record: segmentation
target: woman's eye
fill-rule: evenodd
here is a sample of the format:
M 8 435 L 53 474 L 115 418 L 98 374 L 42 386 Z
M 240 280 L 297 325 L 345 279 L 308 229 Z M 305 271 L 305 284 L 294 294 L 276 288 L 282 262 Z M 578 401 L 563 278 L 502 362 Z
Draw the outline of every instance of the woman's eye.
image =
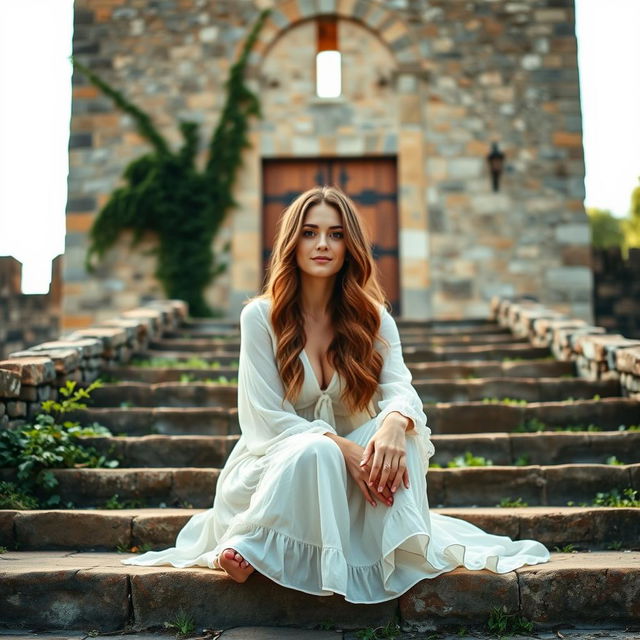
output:
M 344 232 L 334 232 L 333 231 L 332 236 L 338 239 L 342 239 L 344 234 L 342 233 Z M 308 237 L 307 234 L 315 234 L 315 232 L 311 230 L 307 229 L 308 230 L 303 230 L 302 235 Z

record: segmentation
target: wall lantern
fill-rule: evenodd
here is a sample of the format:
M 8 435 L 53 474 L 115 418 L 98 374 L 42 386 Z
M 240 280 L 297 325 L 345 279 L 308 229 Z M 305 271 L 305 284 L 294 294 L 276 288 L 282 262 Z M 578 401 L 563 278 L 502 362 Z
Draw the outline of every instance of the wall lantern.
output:
M 497 142 L 493 142 L 492 145 L 491 152 L 486 156 L 491 173 L 493 189 L 494 193 L 499 190 L 499 181 L 503 168 L 505 154 L 499 150 Z

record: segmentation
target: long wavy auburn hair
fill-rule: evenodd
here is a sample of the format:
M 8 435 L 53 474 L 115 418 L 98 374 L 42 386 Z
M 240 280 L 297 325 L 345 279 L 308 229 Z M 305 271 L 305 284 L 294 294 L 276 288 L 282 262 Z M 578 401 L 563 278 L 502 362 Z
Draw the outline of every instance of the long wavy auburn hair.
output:
M 304 367 L 299 357 L 306 343 L 306 337 L 301 309 L 301 280 L 296 258 L 296 249 L 301 236 L 305 215 L 310 208 L 323 202 L 335 208 L 342 218 L 345 258 L 342 268 L 336 275 L 331 301 L 331 318 L 335 336 L 328 349 L 327 357 L 344 382 L 341 399 L 351 413 L 366 410 L 377 388 L 384 358 L 373 348 L 376 338 L 388 344 L 378 333 L 380 328 L 380 303 L 390 310 L 390 305 L 380 286 L 367 232 L 353 202 L 339 188 L 332 186 L 317 186 L 301 194 L 284 211 L 276 226 L 276 235 L 263 292 L 249 300 L 261 298 L 270 300 L 270 320 L 277 339 L 276 362 L 285 390 L 285 398 L 294 404 L 304 383 Z

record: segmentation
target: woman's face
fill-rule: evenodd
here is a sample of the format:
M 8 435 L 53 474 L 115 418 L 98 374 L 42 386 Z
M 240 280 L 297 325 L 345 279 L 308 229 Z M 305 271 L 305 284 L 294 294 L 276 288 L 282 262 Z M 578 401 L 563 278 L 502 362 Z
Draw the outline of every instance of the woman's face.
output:
M 304 273 L 314 277 L 324 278 L 333 276 L 339 272 L 343 265 L 346 253 L 345 243 L 341 215 L 336 209 L 325 202 L 322 202 L 309 208 L 305 215 L 297 246 L 296 255 L 297 265 Z M 315 260 L 319 257 L 326 257 L 329 261 Z

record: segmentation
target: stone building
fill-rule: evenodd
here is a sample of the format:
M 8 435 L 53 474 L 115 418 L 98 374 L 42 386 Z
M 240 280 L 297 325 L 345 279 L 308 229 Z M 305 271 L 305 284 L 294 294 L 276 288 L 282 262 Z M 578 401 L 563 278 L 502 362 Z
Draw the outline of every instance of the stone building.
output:
M 201 121 L 202 156 L 219 115 L 227 73 L 261 8 L 273 8 L 251 56 L 247 78 L 261 99 L 263 119 L 251 122 L 251 142 L 234 190 L 239 207 L 230 212 L 213 246 L 218 250 L 230 239 L 229 270 L 207 290 L 207 302 L 237 316 L 243 300 L 260 289 L 278 215 L 295 194 L 317 182 L 340 184 L 356 202 L 368 226 L 383 283 L 396 313 L 412 318 L 486 317 L 493 294 L 531 294 L 552 307 L 591 321 L 592 280 L 590 234 L 584 207 L 584 166 L 574 7 L 572 0 L 75 0 L 74 53 L 151 116 L 176 147 L 182 141 L 176 124 L 180 118 Z M 81 326 L 162 293 L 153 276 L 153 259 L 142 252 L 154 244 L 150 234 L 138 250 L 130 251 L 126 238 L 107 255 L 96 275 L 88 276 L 83 267 L 88 231 L 95 215 L 118 184 L 124 165 L 150 149 L 137 133 L 130 118 L 76 72 L 73 79 L 67 242 L 64 263 L 64 326 Z M 322 97 L 317 55 L 335 49 L 342 83 L 336 97 Z M 486 158 L 495 141 L 506 158 L 498 189 L 494 192 Z

